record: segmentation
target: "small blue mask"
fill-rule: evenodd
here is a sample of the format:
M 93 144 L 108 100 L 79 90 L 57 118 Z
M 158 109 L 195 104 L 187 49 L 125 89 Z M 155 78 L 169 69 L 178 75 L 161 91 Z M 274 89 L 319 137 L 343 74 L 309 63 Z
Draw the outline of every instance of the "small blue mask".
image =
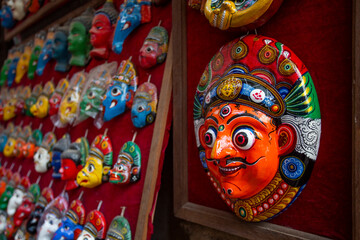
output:
M 57 230 L 54 235 L 53 240 L 58 240 L 62 239 L 63 240 L 67 240 L 74 239 L 74 232 L 77 228 L 78 229 L 81 231 L 83 230 L 83 226 L 76 224 L 71 220 L 67 217 L 65 217 L 62 221 L 61 225 Z
M 151 114 L 151 108 L 147 101 L 145 99 L 135 98 L 134 101 L 131 111 L 131 118 L 134 126 L 138 128 L 141 128 L 150 123 L 147 119 L 149 114 Z M 154 117 L 153 116 L 150 120 L 151 122 L 153 121 Z
M 15 79 L 16 73 L 16 68 L 19 61 L 19 57 L 15 57 L 12 61 L 9 67 L 9 69 L 7 79 L 7 84 L 10 88 L 11 87 Z
M 13 27 L 15 24 L 11 10 L 12 9 L 8 6 L 3 6 L 1 10 L 0 16 L 1 22 L 2 27 L 9 29 Z
M 53 57 L 53 51 L 52 46 L 54 41 L 52 40 L 54 39 L 48 39 L 45 43 L 43 47 L 39 56 L 38 62 L 36 70 L 37 75 L 41 76 L 42 75 L 46 65 Z
M 3 151 L 8 139 L 7 135 L 3 134 L 1 135 L 0 136 L 0 152 L 4 152 Z

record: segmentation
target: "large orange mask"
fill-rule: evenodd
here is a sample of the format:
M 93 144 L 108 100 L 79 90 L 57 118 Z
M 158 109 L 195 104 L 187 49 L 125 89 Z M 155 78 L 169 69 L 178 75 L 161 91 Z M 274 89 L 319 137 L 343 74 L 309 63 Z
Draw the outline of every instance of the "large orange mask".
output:
M 227 44 L 215 55 L 207 66 L 200 80 L 195 97 L 194 108 L 194 121 L 196 138 L 202 164 L 213 185 L 221 197 L 240 218 L 246 221 L 257 222 L 272 218 L 287 208 L 298 196 L 309 178 L 317 156 L 320 139 L 321 123 L 319 106 L 315 89 L 310 75 L 303 64 L 290 49 L 273 39 L 261 36 L 248 35 Z

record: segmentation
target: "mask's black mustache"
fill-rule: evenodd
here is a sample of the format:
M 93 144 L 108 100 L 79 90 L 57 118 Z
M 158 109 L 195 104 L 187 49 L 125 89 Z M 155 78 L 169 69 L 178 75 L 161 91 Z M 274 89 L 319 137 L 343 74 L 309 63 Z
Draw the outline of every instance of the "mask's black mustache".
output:
M 260 159 L 264 157 L 265 156 L 262 156 L 260 157 L 254 162 L 253 163 L 249 163 L 246 159 L 246 158 L 237 157 L 233 158 L 226 159 L 226 165 L 228 165 L 235 162 L 240 162 L 246 165 L 251 166 L 255 165 Z M 218 159 L 208 159 L 208 161 L 216 161 L 218 163 L 221 161 Z

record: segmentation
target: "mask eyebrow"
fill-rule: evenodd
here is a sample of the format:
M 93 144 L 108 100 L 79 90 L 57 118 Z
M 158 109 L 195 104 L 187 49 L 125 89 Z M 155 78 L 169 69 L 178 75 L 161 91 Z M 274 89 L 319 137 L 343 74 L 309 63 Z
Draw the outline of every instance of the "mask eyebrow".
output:
M 258 121 L 265 127 L 267 126 L 256 116 L 248 113 L 241 113 L 243 114 L 238 114 L 231 117 L 227 122 L 227 124 L 228 124 L 235 119 L 241 117 L 249 117 L 253 118 Z
M 215 124 L 218 124 L 218 120 L 214 117 L 213 116 L 209 116 L 208 118 L 207 116 L 207 119 L 211 119 L 217 123 Z

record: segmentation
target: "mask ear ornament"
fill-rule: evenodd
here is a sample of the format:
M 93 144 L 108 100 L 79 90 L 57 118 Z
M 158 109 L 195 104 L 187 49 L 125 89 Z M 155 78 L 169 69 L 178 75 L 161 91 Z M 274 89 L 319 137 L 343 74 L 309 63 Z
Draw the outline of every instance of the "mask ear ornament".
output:
M 242 220 L 252 222 L 266 221 L 285 211 L 299 195 L 307 183 L 316 160 L 320 141 L 321 125 L 320 109 L 316 92 L 312 79 L 307 69 L 298 57 L 287 47 L 274 39 L 257 35 L 247 35 L 231 42 L 222 47 L 206 67 L 196 91 L 194 105 L 194 121 L 196 140 L 201 163 L 215 188 L 233 212 Z

